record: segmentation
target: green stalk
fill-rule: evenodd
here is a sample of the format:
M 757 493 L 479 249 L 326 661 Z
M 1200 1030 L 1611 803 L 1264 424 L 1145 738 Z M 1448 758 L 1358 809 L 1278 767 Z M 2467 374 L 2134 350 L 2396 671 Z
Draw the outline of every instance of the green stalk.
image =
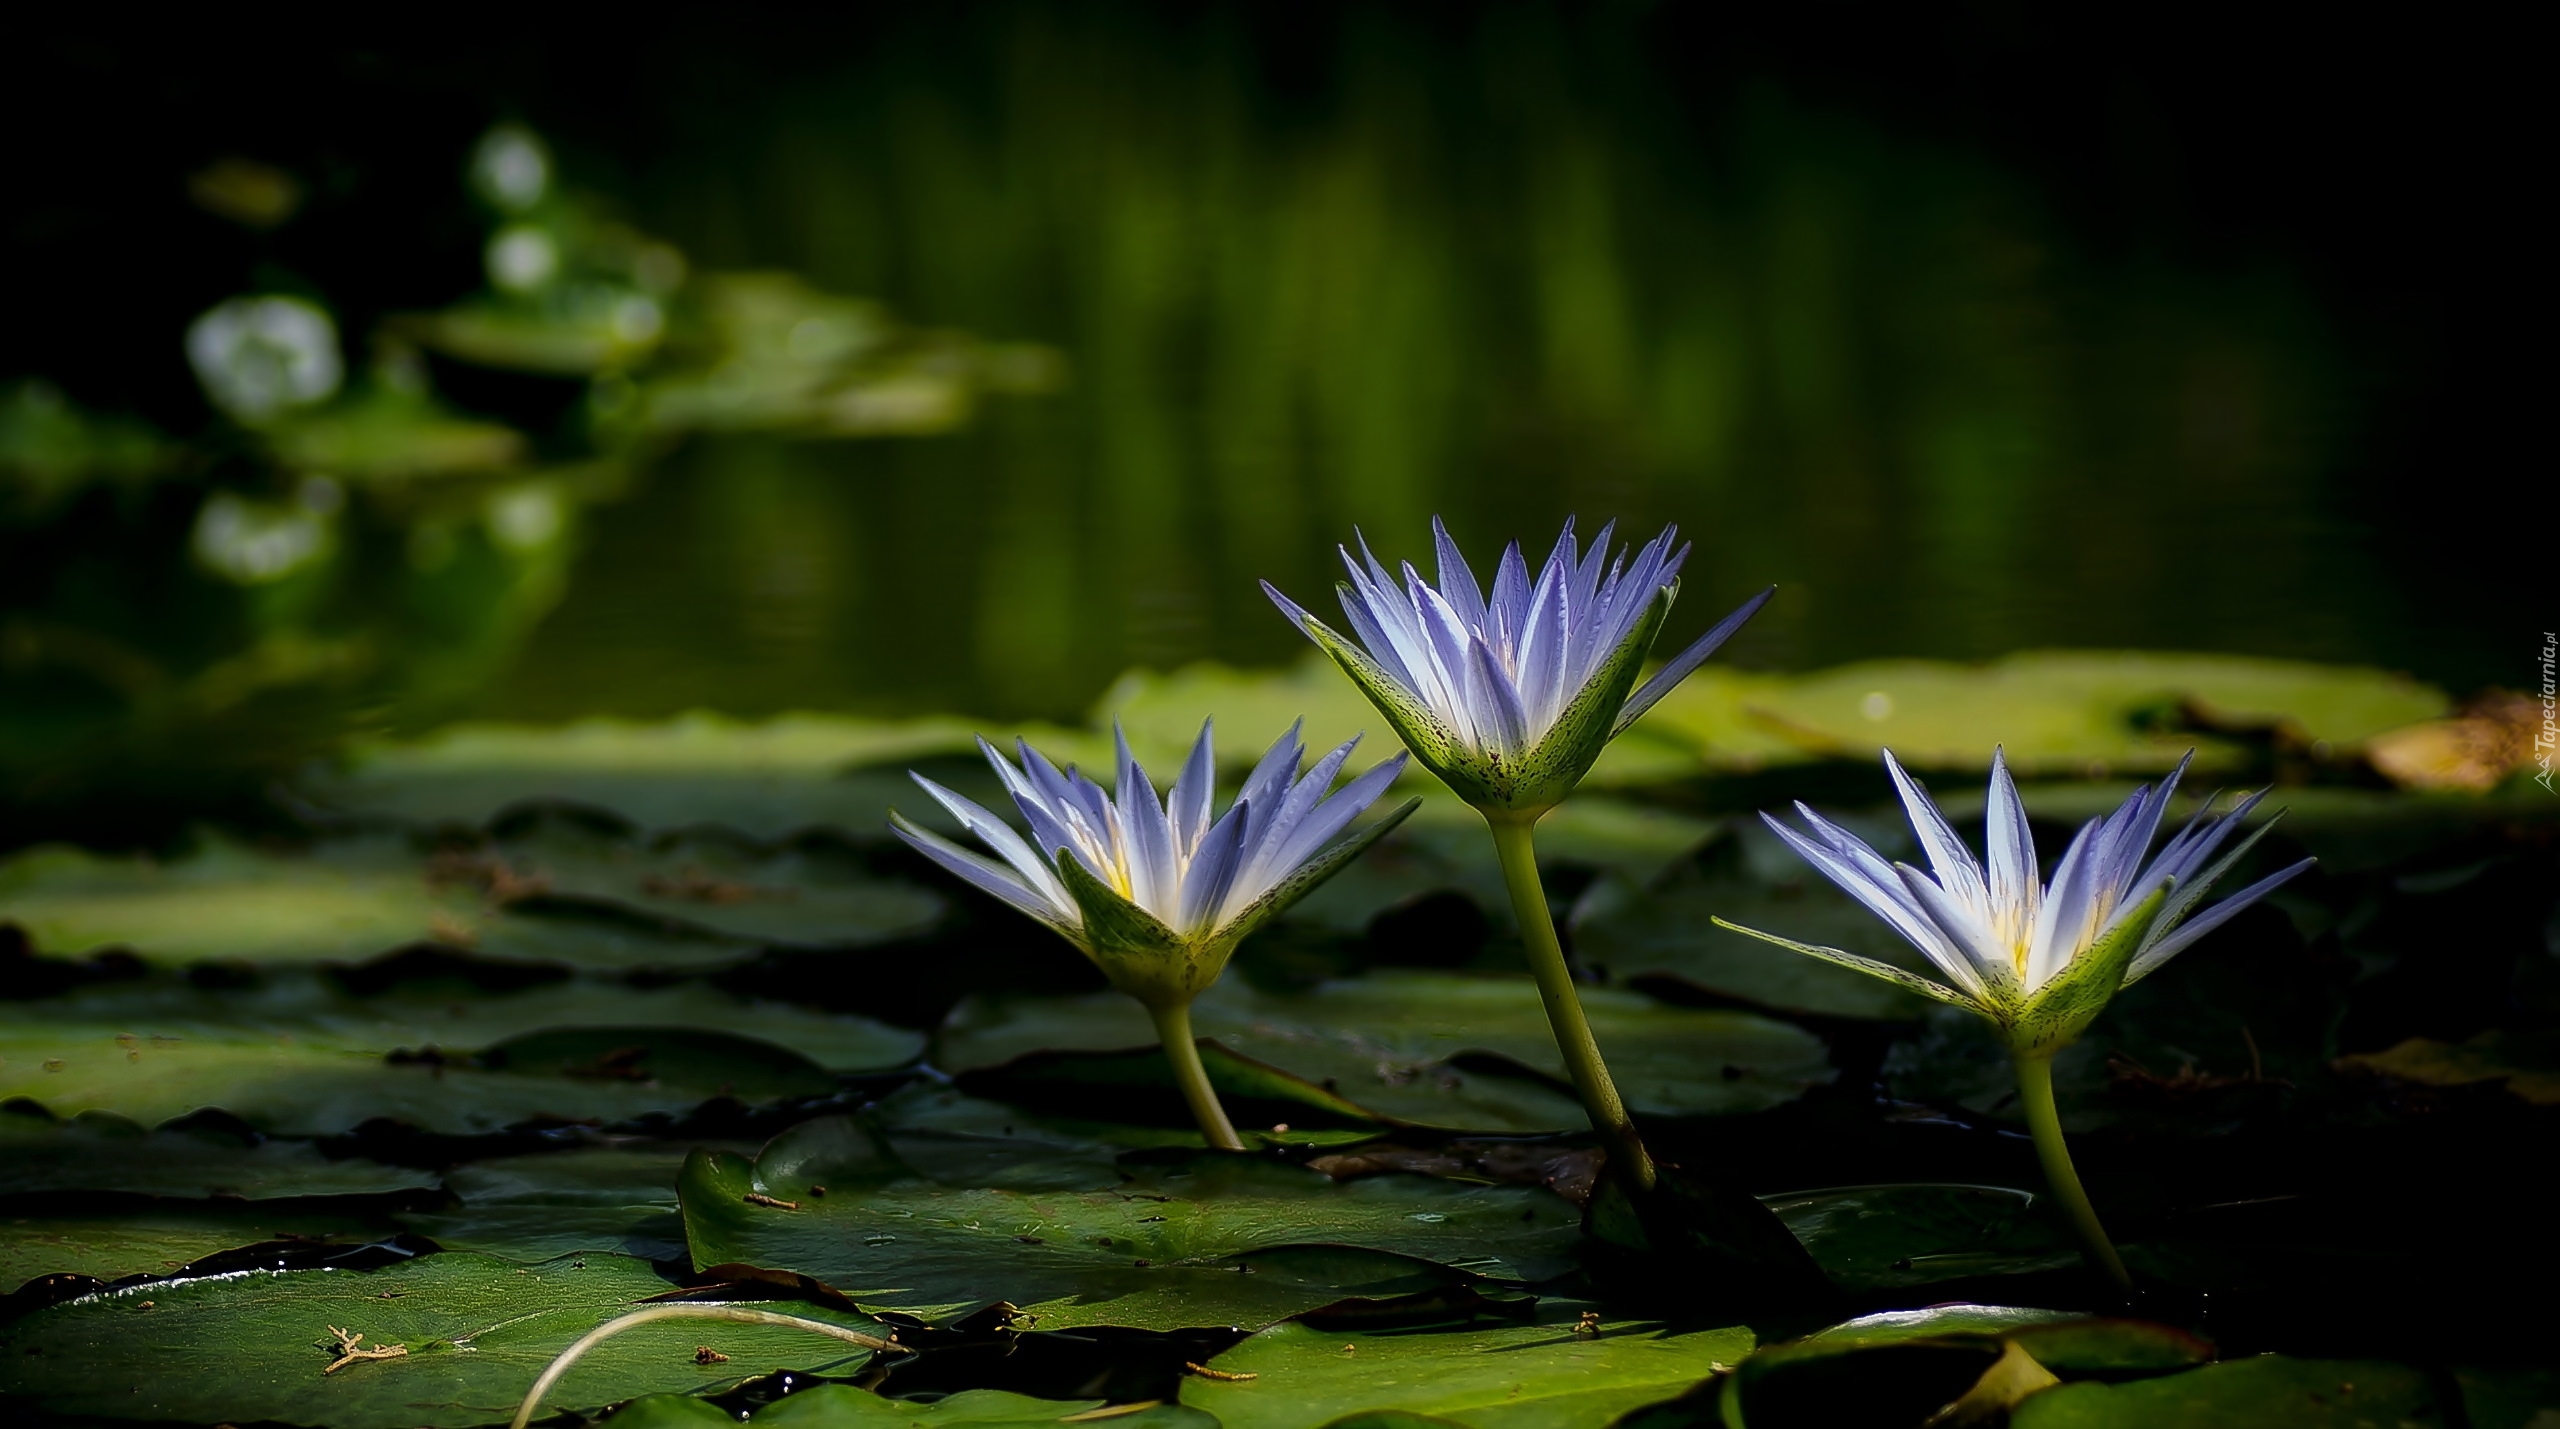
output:
M 1533 832 L 1536 815 L 1501 817 L 1486 816 L 1544 1007 L 1578 1095 L 1609 1152 L 1611 1164 L 1621 1169 L 1633 1190 L 1651 1190 L 1657 1173 L 1604 1063 L 1575 988 L 1537 870 Z
M 1192 1029 L 1188 1003 L 1148 1008 L 1178 1085 L 1210 1146 L 1223 1150 L 1241 1151 L 1246 1149 L 1221 1106 L 1201 1059 Z
M 2082 1242 L 2084 1257 L 2125 1292 L 2133 1289 L 2129 1273 L 2103 1228 L 2073 1166 L 2059 1120 L 2052 1085 L 2051 1054 L 2015 1057 L 2020 1096 L 2044 1174 L 2054 1195 L 2062 1202 Z

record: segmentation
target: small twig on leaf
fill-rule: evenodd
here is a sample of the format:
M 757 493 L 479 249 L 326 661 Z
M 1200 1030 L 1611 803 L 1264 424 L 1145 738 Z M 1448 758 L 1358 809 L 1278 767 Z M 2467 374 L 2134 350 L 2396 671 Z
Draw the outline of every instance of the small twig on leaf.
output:
M 743 1195 L 744 1202 L 748 1204 L 793 1211 L 800 1209 L 799 1202 L 776 1198 L 763 1193 L 749 1192 Z
M 335 1352 L 338 1357 L 322 1371 L 325 1376 L 358 1361 L 383 1360 L 404 1357 L 409 1353 L 404 1345 L 379 1346 L 369 1349 L 358 1347 L 365 1336 L 360 1333 L 352 1333 L 331 1325 L 328 1330 L 338 1341 Z
M 1184 1366 L 1187 1371 L 1204 1378 L 1220 1382 L 1243 1382 L 1258 1379 L 1258 1374 L 1222 1371 L 1192 1362 L 1185 1362 Z

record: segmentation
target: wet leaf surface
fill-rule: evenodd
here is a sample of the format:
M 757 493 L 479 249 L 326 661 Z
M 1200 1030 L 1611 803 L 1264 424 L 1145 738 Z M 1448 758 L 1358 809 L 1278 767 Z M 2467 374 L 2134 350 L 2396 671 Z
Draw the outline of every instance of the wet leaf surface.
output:
M 689 1161 L 680 1184 L 695 1266 L 736 1262 L 789 1267 L 825 1280 L 869 1307 L 941 1315 L 1002 1300 L 1020 1307 L 1046 1329 L 1098 1324 L 1163 1329 L 1197 1325 L 1257 1326 L 1346 1298 L 1402 1295 L 1474 1277 L 1539 1280 L 1570 1269 L 1579 1213 L 1550 1193 L 1518 1187 L 1468 1186 L 1421 1176 L 1377 1176 L 1346 1183 L 1262 1156 L 1202 1153 L 1105 1165 L 1087 1154 L 1058 1161 L 1055 1145 L 1025 1141 L 1017 1165 L 994 1179 L 1023 1189 L 944 1185 L 919 1176 L 868 1123 L 841 1116 L 805 1123 L 771 1142 L 756 1161 L 707 1154 Z
M 2026 1399 L 2010 1416 L 2014 1429 L 2113 1429 L 2170 1424 L 2203 1429 L 2239 1429 L 2278 1425 L 2314 1429 L 2363 1429 L 2367 1426 L 2420 1429 L 2453 1424 L 2459 1406 L 2448 1404 L 2433 1377 L 2413 1366 L 2373 1360 L 2304 1360 L 2271 1355 L 2210 1365 L 2179 1374 L 2122 1384 L 2086 1383 L 2060 1385 Z
M 220 1197 L 253 1200 L 299 1197 L 375 1196 L 429 1188 L 437 1184 L 434 1174 L 357 1158 L 332 1158 L 306 1142 L 263 1140 L 215 1128 L 175 1129 L 148 1132 L 130 1120 L 106 1114 L 85 1114 L 58 1124 L 41 1116 L 0 1113 L 0 1198 L 105 1192 L 193 1199 Z
M 669 1288 L 643 1261 L 595 1254 L 528 1267 L 468 1254 L 442 1254 L 383 1270 L 259 1273 L 135 1287 L 50 1307 L 0 1329 L 0 1392 L 23 1411 L 138 1419 L 323 1424 L 362 1429 L 503 1423 L 542 1367 L 572 1340 L 638 1300 Z M 822 1337 L 770 1327 L 675 1322 L 641 1327 L 606 1342 L 573 1368 L 546 1402 L 554 1409 L 592 1409 L 639 1394 L 712 1392 L 771 1369 L 858 1368 L 869 1352 Z M 335 1357 L 332 1326 L 364 1336 L 363 1347 L 402 1345 L 408 1353 L 322 1373 Z M 696 1364 L 695 1348 L 708 1343 L 730 1358 L 714 1366 Z M 792 1313 L 828 1319 L 826 1310 L 797 1306 Z
M 1533 1322 L 1423 1331 L 1348 1333 L 1289 1323 L 1262 1331 L 1208 1363 L 1220 1375 L 1255 1375 L 1250 1381 L 1200 1377 L 1184 1384 L 1181 1402 L 1213 1413 L 1229 1429 L 1319 1425 L 1356 1412 L 1392 1410 L 1480 1429 L 1576 1429 L 1608 1425 L 1624 1412 L 1672 1396 L 1750 1353 L 1754 1337 L 1748 1328 L 1683 1328 L 1607 1317 L 1598 1307 L 1561 1299 L 1541 1303 Z M 1587 1332 L 1581 1322 L 1586 1311 L 1595 1317 Z
M 1216 1419 L 1181 1405 L 1109 1406 L 1102 1400 L 1063 1401 L 1043 1399 L 997 1390 L 968 1390 L 928 1403 L 891 1399 L 845 1385 L 819 1385 L 757 1410 L 744 1421 L 761 1429 L 934 1429 L 946 1425 L 988 1429 L 1022 1429 L 1077 1421 L 1076 1415 L 1095 1415 L 1093 1421 L 1136 1429 L 1216 1429 Z M 701 1400 L 671 1397 L 646 1398 L 620 1409 L 606 1421 L 618 1429 L 703 1429 L 740 1422 Z
M 1284 1069 L 1377 1113 L 1420 1124 L 1480 1130 L 1565 1130 L 1587 1124 L 1562 1084 L 1565 1070 L 1534 987 L 1528 979 L 1384 971 L 1290 995 L 1261 993 L 1232 978 L 1221 982 L 1195 1004 L 1195 1030 L 1256 1061 Z M 1831 1076 L 1822 1043 L 1798 1027 L 1745 1013 L 1671 1008 L 1631 992 L 1596 987 L 1584 991 L 1585 1008 L 1624 1097 L 1640 1112 L 1664 1115 L 1734 1113 L 1779 1105 Z M 962 1005 L 939 1035 L 936 1063 L 954 1072 L 994 1068 L 1031 1052 L 1058 1050 L 1115 1051 L 1152 1045 L 1153 1032 L 1137 1005 L 1113 993 L 1077 998 Z M 1502 1062 L 1536 1075 L 1504 1074 Z
M 102 1110 L 148 1126 L 208 1107 L 221 1109 L 264 1132 L 306 1136 L 344 1133 L 378 1116 L 453 1134 L 489 1132 L 537 1119 L 610 1123 L 688 1110 L 718 1096 L 751 1100 L 827 1094 L 837 1086 L 831 1071 L 894 1066 L 912 1053 L 918 1038 L 868 1021 L 678 988 L 645 991 L 615 984 L 553 984 L 504 996 L 348 998 L 307 974 L 225 993 L 177 983 L 110 985 L 37 1004 L 0 1005 L 0 1097 L 25 1097 L 61 1116 Z M 504 1051 L 504 1070 L 469 1063 L 471 1052 Z

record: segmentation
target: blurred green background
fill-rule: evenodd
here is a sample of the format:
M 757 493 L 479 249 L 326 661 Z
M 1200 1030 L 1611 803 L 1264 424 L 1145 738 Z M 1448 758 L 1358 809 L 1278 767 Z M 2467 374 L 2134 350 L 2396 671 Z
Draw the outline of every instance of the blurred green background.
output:
M 2487 207 L 2496 86 L 2467 83 L 2459 38 L 2170 11 L 2121 22 L 1982 7 L 1812 8 L 1749 18 L 1678 5 L 1182 6 L 984 4 L 614 22 L 511 16 L 501 28 L 330 37 L 37 27 L 6 105 L 26 143 L 6 238 L 21 290 L 0 346 L 0 771 L 41 828 L 104 797 L 214 798 L 358 733 L 412 733 L 453 719 L 813 709 L 1067 719 L 1130 667 L 1285 663 L 1300 652 L 1254 578 L 1314 595 L 1355 524 L 1385 553 L 1417 553 L 1435 511 L 1470 545 L 1547 538 L 1563 515 L 1682 526 L 1698 543 L 1674 638 L 1771 581 L 1782 595 L 1731 649 L 1742 665 L 1796 670 L 1881 654 L 1975 658 L 2048 645 L 2246 652 L 2401 668 L 2456 690 L 2526 682 L 2539 642 L 2527 562 L 2491 553 L 2504 394 L 2519 380 L 2487 340 L 2507 229 Z M 220 354 L 189 353 L 222 303 L 281 295 L 325 316 L 338 373 L 242 307 Z

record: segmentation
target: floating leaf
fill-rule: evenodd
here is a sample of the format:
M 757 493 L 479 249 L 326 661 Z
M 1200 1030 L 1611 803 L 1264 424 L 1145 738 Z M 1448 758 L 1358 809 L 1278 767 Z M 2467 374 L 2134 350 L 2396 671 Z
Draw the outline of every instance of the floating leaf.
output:
M 1078 1422 L 1103 1422 L 1115 1429 L 1217 1429 L 1217 1421 L 1200 1411 L 1169 1404 L 1106 1407 L 1104 1400 L 1050 1401 L 992 1389 L 967 1390 L 927 1403 L 890 1399 L 848 1385 L 821 1384 L 762 1407 L 742 1421 L 759 1429 L 937 1429 L 941 1426 L 966 1426 L 970 1429 L 1029 1429 Z M 605 1422 L 619 1429 L 714 1429 L 742 1422 L 700 1399 L 653 1395 L 621 1408 Z
M 1366 1412 L 1393 1411 L 1483 1429 L 1600 1429 L 1635 1407 L 1668 1398 L 1745 1357 L 1755 1341 L 1751 1330 L 1739 1327 L 1680 1332 L 1658 1324 L 1603 1318 L 1599 1308 L 1570 1301 L 1545 1301 L 1531 1323 L 1476 1326 L 1436 1333 L 1343 1333 L 1289 1322 L 1266 1329 L 1208 1362 L 1211 1371 L 1254 1379 L 1196 1378 L 1183 1383 L 1182 1403 L 1214 1413 L 1227 1429 L 1296 1429 Z
M 109 1282 L 132 1276 L 168 1276 L 203 1258 L 234 1249 L 282 1239 L 359 1244 L 393 1235 L 395 1228 L 379 1218 L 295 1208 L 232 1203 L 138 1208 L 118 1213 L 10 1217 L 0 1225 L 0 1296 L 46 1275 L 78 1275 Z
M 528 1267 L 489 1257 L 452 1252 L 373 1272 L 302 1271 L 225 1276 L 107 1292 L 42 1310 L 0 1328 L 0 1393 L 52 1414 L 232 1422 L 275 1421 L 359 1429 L 482 1425 L 505 1420 L 549 1360 L 587 1330 L 668 1287 L 644 1261 L 595 1254 Z M 679 1321 L 638 1327 L 603 1343 L 573 1367 L 545 1401 L 549 1411 L 592 1410 L 639 1394 L 712 1392 L 776 1368 L 858 1370 L 868 1353 L 823 1337 L 781 1328 Z M 400 1357 L 356 1362 L 324 1375 L 336 1355 L 332 1327 L 363 1336 L 361 1348 L 402 1346 Z M 695 1349 L 707 1343 L 729 1358 L 722 1365 L 697 1365 Z M 835 1319 L 821 1308 L 797 1306 L 794 1314 Z
M 2560 1104 L 2560 1033 L 2489 1031 L 2457 1044 L 2413 1037 L 2380 1052 L 2347 1055 L 2336 1060 L 2340 1069 L 2372 1073 L 2423 1086 L 2446 1087 L 2499 1083 L 2518 1098 L 2535 1105 Z
M 1723 862 L 1648 893 L 1618 883 L 1598 884 L 1577 906 L 1572 920 L 1576 957 L 1614 982 L 1662 978 L 1709 996 L 1795 1013 L 1882 1019 L 1915 1019 L 1928 1008 L 1927 1001 L 1882 979 L 1789 952 L 1716 925 L 1713 917 L 1925 971 L 1925 961 L 1870 913 L 1816 875 L 1774 885 Z M 1745 837 L 1766 837 L 1753 829 Z
M 2278 1425 L 2311 1429 L 2361 1429 L 2384 1424 L 2399 1429 L 2429 1429 L 2458 1422 L 2430 1374 L 2413 1366 L 2373 1360 L 2313 1360 L 2264 1355 L 2125 1384 L 2087 1383 L 2060 1385 L 2028 1398 L 2011 1413 L 2012 1429 L 2133 1429 L 2175 1424 L 2182 1429 L 2257 1429 Z
M 2242 763 L 2243 749 L 2229 741 L 2166 727 L 2190 716 L 2232 730 L 2278 729 L 2289 739 L 2343 756 L 2375 734 L 2444 713 L 2449 701 L 2441 691 L 2381 671 L 2222 655 L 2049 651 L 2024 653 L 1976 666 L 1917 660 L 1876 661 L 1819 672 L 1758 693 L 1749 708 L 1772 728 L 1818 754 L 1865 760 L 1887 746 L 1913 768 L 1986 769 L 1997 746 L 2020 776 L 2165 772 L 2194 747 L 2200 774 Z
M 432 1173 L 353 1159 L 332 1159 L 305 1142 L 255 1140 L 206 1129 L 181 1128 L 148 1132 L 124 1117 L 91 1113 L 58 1123 L 39 1116 L 0 1114 L 0 1196 L 58 1195 L 75 1192 L 101 1192 L 189 1199 L 223 1198 L 254 1200 L 275 1198 L 380 1195 L 433 1188 L 438 1180 Z
M 2032 1211 L 2035 1195 L 2006 1187 L 1953 1184 L 1897 1184 L 1826 1189 L 1763 1197 L 1836 1285 L 1851 1291 L 1897 1288 L 1982 1276 L 2050 1270 L 2076 1263 L 2078 1251 Z
M 870 1125 L 839 1116 L 805 1123 L 777 1137 L 756 1161 L 707 1153 L 689 1161 L 680 1186 L 695 1264 L 741 1262 L 813 1274 L 871 1306 L 937 1314 L 1007 1300 L 1048 1328 L 1103 1324 L 1155 1329 L 1262 1324 L 1349 1297 L 1402 1295 L 1478 1275 L 1517 1280 L 1545 1279 L 1569 1266 L 1580 1217 L 1568 1204 L 1542 1190 L 1463 1185 L 1417 1176 L 1380 1176 L 1342 1184 L 1295 1166 L 1221 1153 L 1116 1169 L 1077 1156 L 1046 1177 L 1031 1168 L 1051 1153 L 1035 1142 L 1009 1180 L 1048 1187 L 1030 1192 L 937 1184 L 909 1169 Z
M 940 758 L 976 763 L 976 725 L 950 717 L 892 722 L 800 713 L 752 723 L 707 713 L 657 723 L 600 718 L 554 727 L 484 724 L 454 725 L 419 742 L 360 746 L 342 772 L 318 774 L 305 781 L 305 794 L 332 809 L 430 823 L 486 824 L 511 806 L 547 802 L 610 810 L 649 830 L 715 824 L 761 839 L 776 839 L 812 826 L 833 826 L 863 835 L 879 833 L 891 806 L 935 828 L 957 828 L 907 777 L 903 765 Z M 1046 750 L 1092 743 L 1072 731 L 1026 730 Z M 979 789 L 957 773 L 945 783 L 1000 800 L 990 776 Z M 987 725 L 990 737 L 1008 738 L 1014 726 Z M 1088 751 L 1107 755 L 1107 743 Z
M 2212 1346 L 2172 1326 L 2035 1308 L 1952 1304 L 1867 1315 L 1752 1354 L 1714 1390 L 1724 1422 L 1916 1422 L 1947 1412 L 1960 1401 L 2007 1403 L 2015 1396 L 1999 1392 L 2005 1379 L 2023 1391 L 2044 1374 L 2123 1374 L 2181 1369 L 2210 1359 Z
M 875 1023 L 679 988 L 644 991 L 619 985 L 558 983 L 510 995 L 449 1001 L 345 998 L 302 974 L 226 995 L 184 986 L 112 985 L 39 1003 L 0 1005 L 0 1098 L 22 1095 L 61 1115 L 100 1110 L 150 1125 L 208 1106 L 222 1108 L 264 1132 L 291 1135 L 334 1135 L 383 1116 L 441 1133 L 479 1133 L 542 1119 L 613 1123 L 689 1110 L 718 1095 L 766 1098 L 823 1094 L 835 1088 L 832 1071 L 895 1066 L 913 1052 L 919 1038 Z M 504 1069 L 473 1064 L 469 1053 L 501 1050 Z M 396 1063 L 386 1055 L 403 1049 L 417 1055 Z
M 818 947 L 858 945 L 923 931 L 942 911 L 941 899 L 920 887 L 874 877 L 853 851 L 839 844 L 807 843 L 771 853 L 743 839 L 706 832 L 642 843 L 594 834 L 557 820 L 499 841 L 486 857 L 505 865 L 487 876 L 542 895 L 618 905 L 662 926 L 675 925 L 708 937 Z
M 0 867 L 0 910 L 27 930 L 36 945 L 55 955 L 75 955 L 106 946 L 130 947 L 154 962 L 173 965 L 212 959 L 241 959 L 267 964 L 359 961 L 406 943 L 436 938 L 443 928 L 467 928 L 479 915 L 478 890 L 429 880 L 426 862 L 400 841 L 380 838 L 332 842 L 309 856 L 279 857 L 207 832 L 187 856 L 171 860 L 107 858 L 68 848 L 41 848 L 18 855 Z
M 684 1233 L 675 1187 L 689 1145 L 672 1143 L 632 1143 L 498 1159 L 459 1166 L 446 1175 L 444 1186 L 456 1204 L 433 1211 L 400 1213 L 399 1223 L 452 1251 L 473 1251 L 521 1261 L 541 1261 L 580 1252 L 615 1252 L 653 1261 L 673 1260 L 685 1255 Z
M 1388 971 L 1288 995 L 1262 993 L 1232 977 L 1211 988 L 1193 1007 L 1197 1032 L 1261 1063 L 1285 1070 L 1380 1114 L 1420 1124 L 1507 1130 L 1572 1129 L 1588 1124 L 1560 1085 L 1566 1073 L 1534 986 L 1528 979 Z M 1661 1115 L 1733 1113 L 1779 1105 L 1831 1076 L 1821 1042 L 1797 1027 L 1744 1013 L 1669 1008 L 1629 991 L 1585 988 L 1583 1003 L 1624 1096 L 1638 1111 Z M 961 1005 L 938 1037 L 936 1063 L 953 1072 L 990 1068 L 1037 1051 L 1144 1049 L 1154 1038 L 1142 1011 L 1123 997 L 1099 995 Z M 1463 1054 L 1490 1055 L 1554 1080 L 1492 1074 L 1451 1063 Z

